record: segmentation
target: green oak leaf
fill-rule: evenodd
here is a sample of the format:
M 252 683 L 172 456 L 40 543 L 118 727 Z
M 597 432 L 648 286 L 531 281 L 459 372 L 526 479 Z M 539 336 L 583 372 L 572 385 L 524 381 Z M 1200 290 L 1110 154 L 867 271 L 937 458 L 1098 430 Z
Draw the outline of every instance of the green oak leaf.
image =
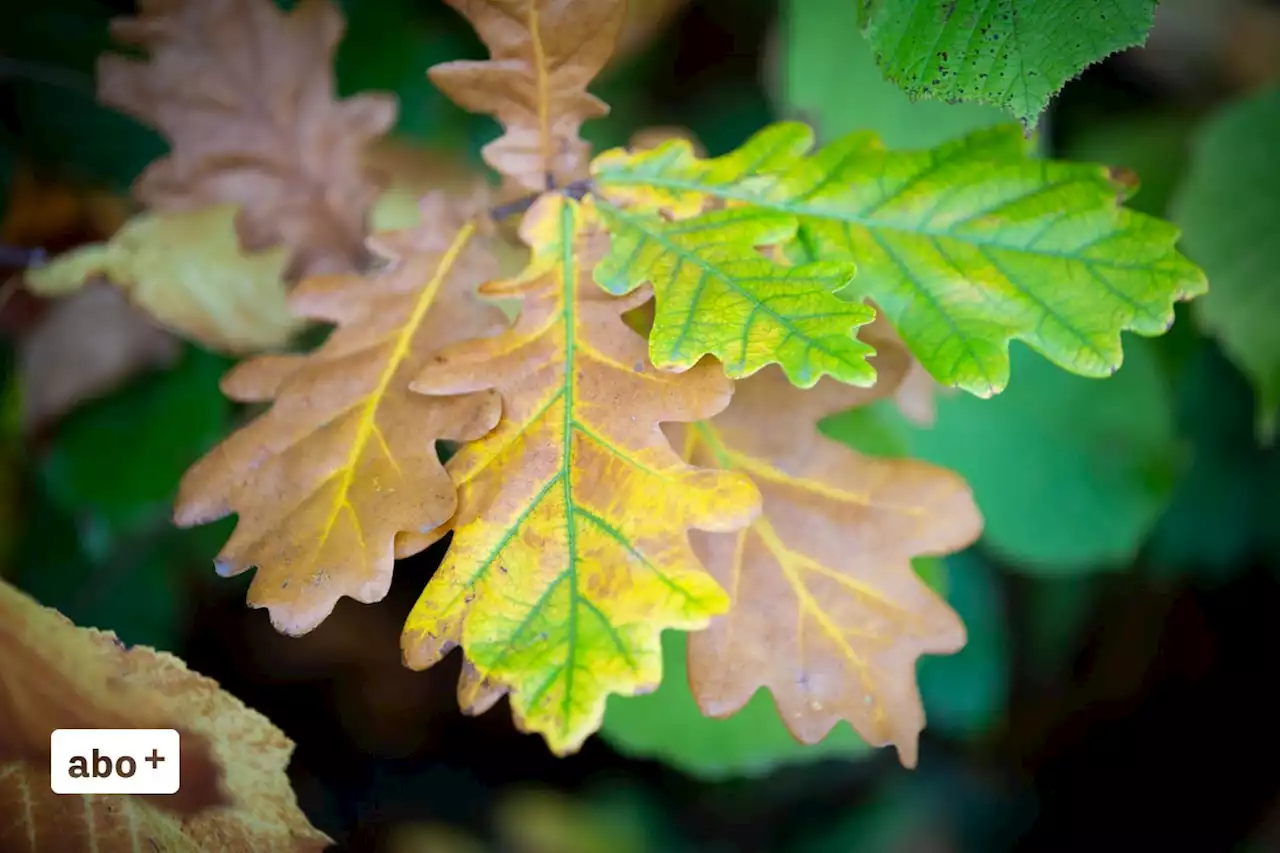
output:
M 926 151 L 890 151 L 871 133 L 852 133 L 811 154 L 814 133 L 802 124 L 786 122 L 765 128 L 736 151 L 719 158 L 699 159 L 685 140 L 674 140 L 644 152 L 607 151 L 591 164 L 598 193 L 634 212 L 661 212 L 695 229 L 718 212 L 702 212 L 711 203 L 729 204 L 729 209 L 766 210 L 794 217 L 798 227 L 785 251 L 814 261 L 855 262 L 858 274 L 839 294 L 850 301 L 874 300 L 933 378 L 985 397 L 1002 391 L 1009 380 L 1008 342 L 1019 338 L 1060 367 L 1091 378 L 1110 375 L 1122 364 L 1121 330 L 1152 336 L 1163 334 L 1174 320 L 1173 303 L 1202 293 L 1208 287 L 1202 272 L 1174 249 L 1179 230 L 1167 223 L 1121 206 L 1132 187 L 1102 166 L 1036 160 L 1016 125 L 983 130 Z
M 1251 380 L 1258 398 L 1258 428 L 1263 438 L 1273 437 L 1280 412 L 1280 229 L 1280 164 L 1275 155 L 1280 139 L 1280 89 L 1274 89 L 1229 105 L 1205 124 L 1193 144 L 1190 168 L 1172 206 L 1172 217 L 1183 228 L 1185 250 L 1205 267 L 1214 284 L 1212 291 L 1196 305 L 1195 317 L 1202 328 L 1218 339 L 1227 354 Z
M 835 296 L 854 276 L 852 262 L 815 262 L 786 267 L 758 254 L 756 246 L 781 244 L 793 238 L 798 224 L 793 216 L 755 207 L 737 207 L 674 223 L 651 214 L 634 214 L 606 204 L 599 205 L 611 235 L 611 252 L 595 269 L 595 279 L 608 292 L 623 296 L 647 282 L 652 283 L 656 304 L 654 321 L 649 336 L 650 359 L 657 368 L 686 370 L 708 353 L 719 358 L 729 378 L 748 377 L 770 363 L 780 364 L 793 384 L 808 389 L 826 373 L 843 382 L 866 386 L 873 383 L 876 375 L 866 359 L 874 349 L 853 336 L 856 328 L 875 319 L 873 309 Z
M 910 97 L 992 104 L 1006 110 L 1029 125 L 1059 90 L 1086 67 L 1118 51 L 1143 44 L 1153 23 L 1157 0 L 860 0 L 864 32 L 886 77 L 900 86 Z

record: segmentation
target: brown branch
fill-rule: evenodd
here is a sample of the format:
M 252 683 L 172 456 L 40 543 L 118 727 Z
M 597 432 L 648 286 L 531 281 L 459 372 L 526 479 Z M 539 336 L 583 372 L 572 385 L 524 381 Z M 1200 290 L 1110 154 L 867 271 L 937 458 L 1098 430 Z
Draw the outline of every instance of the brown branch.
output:
M 526 212 L 536 200 L 547 193 L 534 193 L 491 208 L 489 212 L 490 218 L 497 221 Z M 548 191 L 563 195 L 576 200 L 582 199 L 594 187 L 590 178 L 571 182 L 559 188 L 552 187 Z

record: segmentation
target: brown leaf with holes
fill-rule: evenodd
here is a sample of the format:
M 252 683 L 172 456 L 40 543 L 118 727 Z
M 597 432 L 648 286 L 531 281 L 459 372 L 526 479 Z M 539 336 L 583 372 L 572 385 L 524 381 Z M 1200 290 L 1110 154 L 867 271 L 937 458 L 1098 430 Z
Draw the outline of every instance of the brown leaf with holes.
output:
M 139 17 L 113 20 L 111 31 L 120 42 L 149 52 L 149 62 L 107 54 L 98 65 L 100 100 L 156 127 L 172 144 L 171 154 L 148 167 L 134 187 L 136 197 L 149 207 L 165 211 L 188 210 L 232 202 L 243 207 L 237 226 L 245 248 L 252 251 L 283 244 L 291 252 L 290 276 L 351 271 L 362 261 L 366 219 L 377 191 L 362 169 L 363 148 L 393 124 L 396 108 L 392 96 L 367 94 L 339 101 L 335 99 L 331 57 L 345 24 L 327 0 L 304 0 L 286 14 L 270 0 L 141 0 Z
M 469 20 L 492 54 L 488 61 L 455 61 L 434 66 L 429 73 L 431 80 L 452 99 L 469 111 L 492 114 L 504 125 L 505 133 L 482 150 L 487 163 L 525 191 L 541 191 L 552 181 L 556 187 L 587 176 L 588 144 L 578 136 L 582 121 L 607 115 L 608 106 L 585 89 L 610 58 L 625 16 L 625 0 L 445 0 Z
M 298 807 L 285 771 L 294 745 L 265 718 L 169 654 L 144 647 L 124 648 L 113 634 L 77 627 L 56 611 L 44 607 L 6 583 L 0 582 L 0 738 L 0 850 L 67 853 L 163 850 L 167 853 L 264 853 L 324 850 L 330 840 L 310 825 Z M 57 728 L 178 728 L 181 734 L 181 789 L 172 796 L 55 795 L 50 789 L 49 756 L 50 733 Z
M 810 390 L 797 390 L 775 366 L 737 383 L 731 407 L 710 421 L 682 431 L 685 455 L 692 463 L 748 473 L 763 494 L 763 512 L 746 530 L 730 535 L 694 534 L 695 548 L 710 572 L 731 592 L 732 608 L 705 631 L 689 635 L 689 679 L 700 708 L 709 716 L 724 717 L 740 709 L 762 685 L 769 688 L 788 729 L 803 743 L 817 743 L 841 720 L 847 720 L 871 745 L 895 744 L 904 765 L 913 767 L 924 717 L 915 677 L 916 660 L 922 653 L 952 653 L 965 643 L 965 630 L 958 616 L 913 573 L 911 558 L 955 551 L 977 539 L 982 523 L 966 483 L 956 474 L 916 460 L 869 458 L 818 434 L 815 423 L 828 415 L 892 393 L 908 366 L 904 350 L 869 338 L 884 328 L 878 323 L 861 334 L 880 351 L 872 360 L 880 379 L 876 387 L 864 390 L 824 379 Z
M 408 385 L 423 369 L 427 355 L 441 346 L 494 333 L 505 325 L 502 313 L 477 301 L 472 290 L 495 272 L 492 258 L 478 227 L 436 194 L 423 202 L 421 228 L 371 237 L 370 249 L 390 262 L 386 268 L 368 277 L 341 275 L 312 277 L 297 285 L 289 299 L 298 315 L 339 324 L 323 345 L 308 355 L 268 355 L 242 363 L 222 381 L 225 394 L 244 402 L 275 401 L 268 411 L 224 441 L 188 471 L 180 486 L 174 520 L 183 526 L 210 522 L 235 511 L 240 521 L 217 559 L 218 572 L 228 577 L 258 566 L 248 597 L 250 606 L 269 608 L 273 625 L 287 634 L 303 634 L 322 622 L 342 595 L 367 603 L 381 600 L 389 588 L 393 561 L 424 549 L 455 510 L 457 493 L 436 454 L 436 441 L 478 439 L 498 422 L 501 405 L 496 391 L 486 391 L 431 398 L 409 392 Z

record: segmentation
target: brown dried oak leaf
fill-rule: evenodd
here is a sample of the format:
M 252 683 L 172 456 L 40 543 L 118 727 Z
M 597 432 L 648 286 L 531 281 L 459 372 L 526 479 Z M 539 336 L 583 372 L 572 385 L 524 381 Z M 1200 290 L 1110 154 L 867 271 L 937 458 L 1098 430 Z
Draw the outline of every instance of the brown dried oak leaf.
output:
M 871 745 L 896 744 L 902 764 L 914 767 L 924 716 L 915 677 L 916 660 L 922 653 L 951 653 L 964 646 L 965 630 L 958 616 L 913 573 L 911 558 L 957 551 L 977 538 L 982 524 L 967 484 L 953 473 L 916 460 L 869 458 L 816 433 L 819 419 L 892 392 L 907 367 L 905 352 L 877 342 L 876 370 L 881 379 L 874 389 L 859 389 L 824 379 L 810 390 L 797 390 L 775 366 L 737 384 L 730 408 L 712 420 L 683 430 L 685 455 L 692 463 L 748 473 L 763 495 L 763 512 L 749 527 L 733 535 L 692 534 L 695 546 L 706 567 L 731 592 L 732 608 L 706 630 L 689 636 L 688 661 L 691 687 L 703 713 L 717 718 L 738 711 L 762 685 L 769 688 L 787 728 L 803 743 L 817 743 L 843 718 Z
M 150 52 L 148 63 L 113 54 L 101 57 L 98 68 L 100 100 L 156 127 L 172 144 L 170 155 L 150 165 L 134 186 L 135 196 L 149 207 L 161 210 L 189 210 L 220 203 L 238 203 L 243 210 L 237 224 L 241 239 L 250 251 L 284 244 L 292 255 L 289 276 L 352 271 L 362 260 L 367 215 L 377 192 L 361 168 L 363 147 L 393 124 L 396 108 L 392 96 L 365 94 L 338 102 L 333 95 L 332 54 L 345 24 L 327 0 L 303 0 L 288 14 L 270 0 L 140 0 L 140 17 L 114 20 L 110 31 L 121 42 Z
M 235 511 L 240 522 L 216 561 L 219 573 L 230 576 L 258 566 L 247 600 L 251 606 L 268 608 L 273 624 L 286 634 L 304 634 L 320 623 L 344 594 L 365 603 L 381 600 L 389 589 L 394 559 L 412 555 L 434 540 L 433 531 L 453 516 L 456 490 L 436 455 L 436 440 L 468 441 L 486 434 L 500 419 L 500 400 L 495 390 L 433 398 L 411 393 L 407 386 L 424 368 L 426 355 L 443 345 L 493 333 L 505 325 L 502 313 L 474 298 L 473 286 L 493 274 L 493 263 L 474 222 L 464 223 L 439 194 L 423 201 L 422 227 L 370 238 L 370 249 L 391 264 L 373 276 L 340 275 L 311 277 L 296 286 L 289 299 L 299 315 L 339 324 L 324 344 L 308 355 L 267 355 L 244 362 L 223 379 L 224 394 L 244 402 L 275 401 L 267 412 L 228 438 L 189 470 L 181 482 L 174 520 L 181 525 L 205 524 Z
M 294 744 L 264 718 L 174 657 L 142 646 L 126 650 L 112 634 L 78 627 L 52 609 L 45 608 L 7 584 L 0 582 L 0 738 L 0 851 L 112 853 L 159 850 L 169 853 L 290 853 L 323 850 L 330 840 L 309 824 L 297 805 L 285 771 Z M 48 742 L 53 728 L 181 728 L 181 790 L 174 796 L 58 796 L 50 791 Z
M 503 125 L 506 133 L 485 147 L 482 155 L 490 165 L 526 191 L 539 191 L 587 177 L 588 144 L 577 136 L 583 121 L 608 114 L 608 106 L 585 90 L 612 55 L 625 12 L 625 0 L 445 0 L 468 19 L 492 53 L 489 61 L 455 61 L 434 66 L 429 72 L 430 79 L 453 100 L 470 111 L 493 114 Z

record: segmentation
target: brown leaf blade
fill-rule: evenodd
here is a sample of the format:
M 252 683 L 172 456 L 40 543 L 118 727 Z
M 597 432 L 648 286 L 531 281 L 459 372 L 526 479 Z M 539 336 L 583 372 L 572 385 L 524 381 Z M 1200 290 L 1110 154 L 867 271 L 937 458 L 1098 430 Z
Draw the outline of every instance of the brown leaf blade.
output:
M 982 523 L 967 485 L 955 474 L 915 460 L 869 458 L 817 434 L 815 423 L 822 417 L 891 392 L 907 366 L 903 351 L 884 347 L 874 361 L 883 382 L 874 389 L 856 389 L 824 379 L 807 392 L 796 389 L 776 367 L 738 383 L 732 404 L 724 413 L 684 432 L 686 458 L 697 464 L 745 472 L 763 493 L 763 511 L 751 526 L 732 535 L 695 534 L 695 547 L 710 572 L 729 590 L 733 602 L 729 613 L 689 638 L 689 679 L 700 708 L 709 716 L 727 716 L 742 707 L 760 686 L 769 688 L 787 728 L 803 743 L 817 743 L 843 718 L 871 745 L 895 744 L 904 765 L 913 767 L 924 716 L 915 677 L 916 658 L 925 653 L 952 653 L 964 645 L 965 630 L 958 616 L 912 572 L 912 557 L 955 551 L 977 538 Z
M 392 126 L 397 108 L 391 96 L 367 94 L 339 101 L 335 97 L 331 57 L 344 26 L 339 13 L 325 0 L 303 0 L 287 14 L 269 0 L 141 0 L 139 17 L 113 20 L 112 32 L 120 42 L 149 52 L 148 62 L 117 55 L 103 55 L 98 66 L 100 100 L 157 128 L 172 144 L 170 155 L 151 164 L 135 185 L 135 195 L 149 207 L 162 210 L 190 210 L 221 203 L 240 204 L 239 233 L 248 250 L 284 244 L 292 254 L 291 276 L 350 271 L 362 260 L 366 217 L 377 192 L 360 166 L 365 146 Z
M 471 289 L 488 275 L 492 263 L 473 222 L 462 223 L 437 195 L 423 203 L 423 227 L 370 239 L 371 250 L 391 261 L 387 269 L 368 277 L 346 275 L 310 277 L 290 294 L 296 313 L 338 325 L 325 343 L 308 355 L 264 356 L 243 363 L 223 379 L 223 391 L 239 401 L 274 402 L 268 411 L 216 447 L 183 477 L 174 517 L 179 525 L 205 524 L 235 511 L 240 521 L 218 558 L 218 571 L 227 577 L 258 566 L 248 597 L 250 606 L 268 608 L 274 626 L 288 634 L 304 634 L 320 623 L 343 595 L 367 603 L 382 599 L 390 584 L 393 560 L 417 552 L 433 539 L 423 536 L 448 521 L 456 506 L 455 489 L 436 454 L 436 440 L 471 440 L 489 432 L 500 416 L 497 392 L 485 391 L 433 398 L 410 393 L 407 386 L 422 369 L 428 353 L 443 345 L 492 332 L 503 325 L 503 314 L 476 301 Z
M 430 79 L 453 100 L 470 111 L 491 114 L 505 127 L 505 133 L 485 147 L 482 154 L 489 165 L 526 191 L 541 191 L 552 185 L 561 186 L 587 176 L 588 144 L 577 136 L 583 121 L 607 115 L 608 106 L 585 89 L 612 55 L 625 12 L 625 0 L 445 0 L 469 20 L 492 54 L 488 61 L 456 61 L 435 65 L 429 72 Z
M 310 825 L 298 807 L 285 771 L 294 744 L 267 720 L 171 655 L 140 646 L 126 651 L 113 634 L 82 628 L 0 581 L 0 663 L 6 676 L 0 684 L 0 850 L 67 853 L 154 850 L 181 853 L 216 850 L 231 853 L 323 851 L 330 840 Z M 175 796 L 154 797 L 54 795 L 50 789 L 48 741 L 54 728 L 179 728 L 182 734 L 181 789 Z

